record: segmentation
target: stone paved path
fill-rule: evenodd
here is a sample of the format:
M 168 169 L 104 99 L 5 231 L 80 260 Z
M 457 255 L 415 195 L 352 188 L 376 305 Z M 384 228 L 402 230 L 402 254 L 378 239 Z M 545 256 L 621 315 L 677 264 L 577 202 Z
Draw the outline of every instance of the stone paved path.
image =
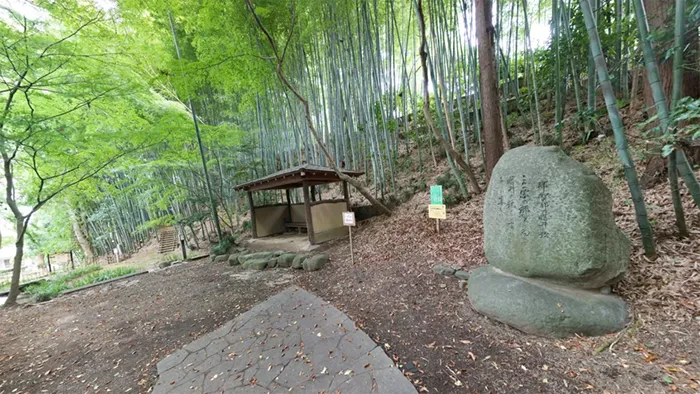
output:
M 220 393 L 243 394 L 288 393 L 365 394 L 417 394 L 415 388 L 381 349 L 343 313 L 330 304 L 296 286 L 292 286 L 258 305 L 216 330 L 196 340 L 158 363 L 159 379 L 152 393 Z

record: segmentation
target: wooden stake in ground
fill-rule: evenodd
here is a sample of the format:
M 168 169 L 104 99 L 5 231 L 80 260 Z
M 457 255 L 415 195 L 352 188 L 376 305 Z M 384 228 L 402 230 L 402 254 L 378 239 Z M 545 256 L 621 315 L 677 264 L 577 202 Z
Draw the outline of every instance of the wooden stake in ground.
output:
M 347 212 L 343 212 L 342 216 L 343 220 L 343 224 L 348 227 L 349 233 L 349 239 L 351 259 L 351 263 L 354 265 L 353 245 L 352 238 L 352 227 L 356 226 L 354 212 L 351 211 Z

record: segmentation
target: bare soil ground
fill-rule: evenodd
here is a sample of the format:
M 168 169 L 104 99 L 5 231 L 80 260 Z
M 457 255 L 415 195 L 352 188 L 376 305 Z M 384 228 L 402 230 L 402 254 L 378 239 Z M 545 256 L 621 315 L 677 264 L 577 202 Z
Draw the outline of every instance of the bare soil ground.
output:
M 254 275 L 240 274 L 239 270 L 223 264 L 211 264 L 201 261 L 176 266 L 56 299 L 47 303 L 10 309 L 0 309 L 0 393 L 73 393 L 148 392 L 156 378 L 156 363 L 174 350 L 210 331 L 284 288 L 294 277 L 288 273 L 270 271 Z

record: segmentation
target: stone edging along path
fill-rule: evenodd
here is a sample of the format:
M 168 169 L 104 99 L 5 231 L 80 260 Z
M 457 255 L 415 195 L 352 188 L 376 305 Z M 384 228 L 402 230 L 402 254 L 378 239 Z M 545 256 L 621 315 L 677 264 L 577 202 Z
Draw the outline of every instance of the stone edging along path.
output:
M 178 350 L 157 364 L 159 378 L 153 390 L 153 394 L 176 393 L 220 393 L 243 394 L 286 393 L 399 394 L 417 394 L 416 389 L 378 345 L 347 316 L 329 303 L 310 293 L 295 286 L 291 286 L 228 322 L 221 327 Z

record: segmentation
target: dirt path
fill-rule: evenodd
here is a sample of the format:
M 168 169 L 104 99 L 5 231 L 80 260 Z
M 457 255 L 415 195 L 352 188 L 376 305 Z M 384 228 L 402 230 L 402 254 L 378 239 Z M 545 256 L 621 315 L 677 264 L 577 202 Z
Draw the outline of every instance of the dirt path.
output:
M 197 262 L 178 266 L 63 297 L 35 306 L 5 310 L 0 308 L 0 393 L 36 393 L 44 391 L 51 393 L 145 392 L 150 389 L 156 378 L 155 364 L 173 350 L 212 330 L 287 286 L 294 275 L 270 271 L 251 276 L 237 275 L 239 271 L 226 265 Z
M 624 338 L 613 351 L 591 357 L 592 351 L 601 339 L 548 340 L 525 335 L 481 316 L 470 308 L 465 292 L 458 288 L 457 280 L 434 275 L 426 256 L 415 255 L 414 259 L 386 264 L 361 259 L 354 267 L 345 259 L 346 245 L 340 241 L 331 248 L 331 265 L 315 273 L 286 270 L 271 270 L 252 273 L 220 263 L 195 262 L 89 290 L 35 306 L 0 311 L 0 393 L 71 393 L 148 392 L 156 381 L 156 364 L 172 351 L 213 330 L 294 282 L 332 303 L 351 318 L 401 366 L 420 393 L 553 393 L 576 392 L 619 393 L 695 392 L 693 385 L 697 383 L 698 345 L 697 333 L 684 327 L 645 326 L 632 338 Z

